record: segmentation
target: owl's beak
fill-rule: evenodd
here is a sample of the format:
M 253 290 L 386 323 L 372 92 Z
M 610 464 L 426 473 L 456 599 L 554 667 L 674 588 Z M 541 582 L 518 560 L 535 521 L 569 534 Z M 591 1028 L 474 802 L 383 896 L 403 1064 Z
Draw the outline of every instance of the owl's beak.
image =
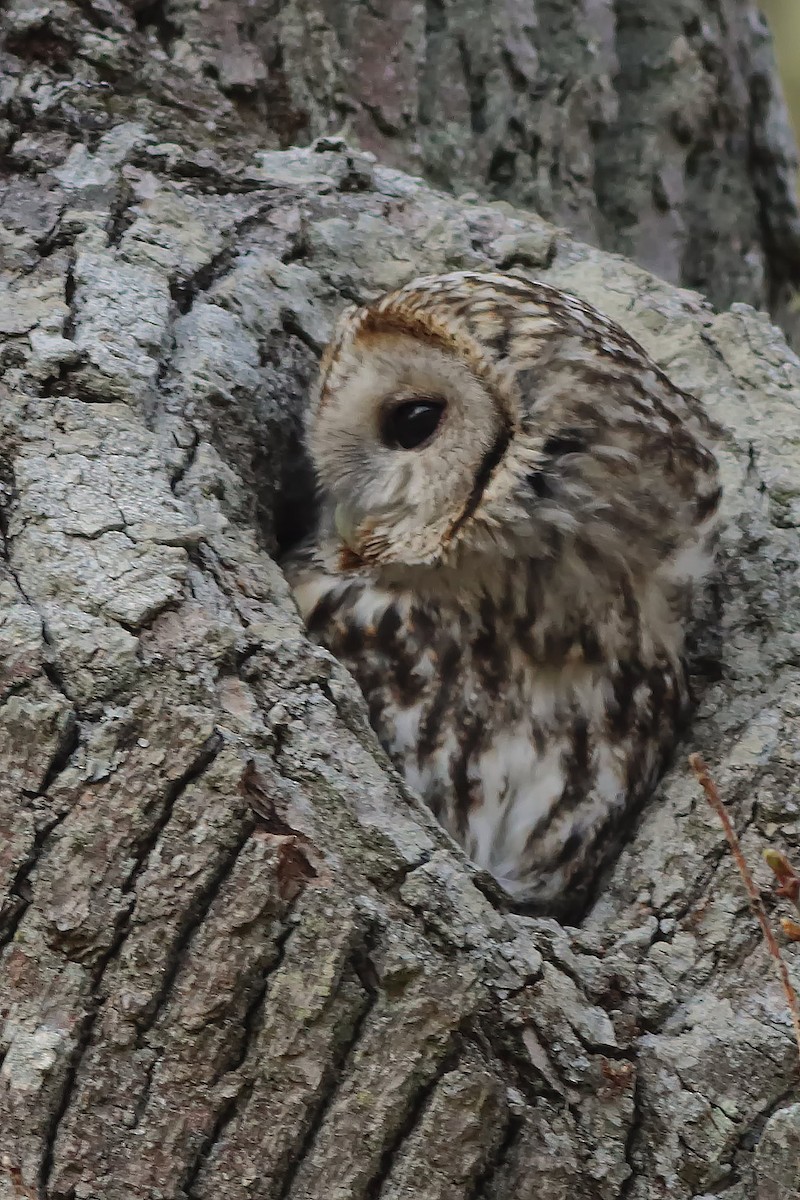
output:
M 341 503 L 336 506 L 334 514 L 334 522 L 336 530 L 343 542 L 348 546 L 355 548 L 357 526 L 354 511 Z

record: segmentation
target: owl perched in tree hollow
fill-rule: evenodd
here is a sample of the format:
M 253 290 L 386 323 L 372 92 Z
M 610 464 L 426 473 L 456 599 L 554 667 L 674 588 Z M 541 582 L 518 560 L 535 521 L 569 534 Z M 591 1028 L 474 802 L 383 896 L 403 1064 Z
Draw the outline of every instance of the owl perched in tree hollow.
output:
M 580 913 L 599 873 L 620 844 L 626 816 L 657 781 L 690 705 L 683 647 L 693 599 L 712 565 L 720 491 L 714 456 L 703 443 L 697 410 L 621 328 L 576 297 L 516 276 L 464 272 L 418 279 L 365 307 L 344 312 L 324 357 L 309 424 L 309 446 L 321 490 L 320 524 L 313 538 L 290 554 L 284 566 L 309 632 L 351 670 L 365 695 L 374 728 L 395 764 L 473 861 L 491 872 L 520 906 L 569 917 Z

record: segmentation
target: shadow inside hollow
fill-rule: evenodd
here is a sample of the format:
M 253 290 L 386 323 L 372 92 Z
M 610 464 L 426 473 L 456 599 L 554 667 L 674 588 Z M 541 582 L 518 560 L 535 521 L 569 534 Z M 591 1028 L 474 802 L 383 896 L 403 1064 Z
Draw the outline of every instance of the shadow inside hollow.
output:
M 277 555 L 279 559 L 307 538 L 315 528 L 318 510 L 316 484 L 312 467 L 299 431 L 293 431 L 289 437 L 285 449 L 277 492 L 272 505 L 271 520 Z

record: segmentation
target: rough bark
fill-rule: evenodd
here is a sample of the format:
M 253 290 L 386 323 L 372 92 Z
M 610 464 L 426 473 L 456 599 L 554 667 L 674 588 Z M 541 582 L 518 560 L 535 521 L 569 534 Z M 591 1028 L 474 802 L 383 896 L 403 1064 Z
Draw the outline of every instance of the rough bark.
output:
M 751 0 L 361 0 L 131 0 L 88 0 L 75 8 L 59 0 L 38 5 L 12 0 L 8 20 L 11 50 L 32 70 L 14 101 L 52 131 L 56 111 L 89 135 L 104 118 L 85 89 L 102 85 L 109 99 L 107 115 L 159 116 L 160 101 L 177 102 L 198 143 L 220 145 L 226 134 L 262 147 L 283 148 L 339 132 L 392 166 L 417 173 L 455 193 L 469 189 L 528 208 L 609 250 L 624 253 L 669 281 L 702 290 L 720 308 L 739 300 L 767 308 L 797 337 L 792 301 L 800 280 L 800 220 L 795 193 L 796 157 L 765 24 Z M 69 84 L 73 62 L 82 68 Z
M 309 150 L 265 150 L 256 116 L 221 98 L 214 79 L 189 86 L 176 65 L 175 13 L 147 7 L 132 15 L 109 2 L 78 10 L 55 5 L 7 11 L 17 66 L 5 78 L 8 144 L 3 202 L 0 631 L 0 1198 L 108 1200 L 525 1200 L 783 1200 L 799 1189 L 800 1091 L 789 1017 L 722 836 L 683 763 L 690 745 L 707 753 L 752 863 L 766 843 L 800 854 L 797 722 L 800 709 L 800 485 L 798 481 L 800 364 L 765 318 L 742 306 L 718 315 L 701 300 L 504 205 L 459 202 L 328 140 Z M 583 295 L 623 322 L 720 423 L 728 521 L 720 580 L 721 638 L 707 631 L 697 649 L 702 701 L 689 739 L 580 931 L 510 914 L 388 768 L 352 682 L 326 654 L 307 643 L 271 551 L 291 531 L 304 485 L 297 458 L 298 417 L 314 362 L 340 307 L 423 272 L 491 264 L 522 268 Z M 800 945 L 785 952 L 800 985 Z M 188 3 L 180 20 L 211 20 Z

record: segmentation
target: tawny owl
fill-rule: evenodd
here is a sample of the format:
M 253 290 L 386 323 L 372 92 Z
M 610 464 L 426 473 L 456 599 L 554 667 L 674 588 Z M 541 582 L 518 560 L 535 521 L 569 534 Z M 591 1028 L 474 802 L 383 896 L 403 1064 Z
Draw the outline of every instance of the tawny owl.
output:
M 464 272 L 418 279 L 367 306 L 346 311 L 325 354 L 309 420 L 309 447 L 322 494 L 319 528 L 311 540 L 290 554 L 284 566 L 310 633 L 350 669 L 366 697 L 373 727 L 398 768 L 472 860 L 492 873 L 518 904 L 564 916 L 578 913 L 599 873 L 619 846 L 626 817 L 656 783 L 690 705 L 683 646 L 693 599 L 712 565 L 720 492 L 715 460 L 704 439 L 696 403 L 675 387 L 630 336 L 584 301 L 518 276 Z

